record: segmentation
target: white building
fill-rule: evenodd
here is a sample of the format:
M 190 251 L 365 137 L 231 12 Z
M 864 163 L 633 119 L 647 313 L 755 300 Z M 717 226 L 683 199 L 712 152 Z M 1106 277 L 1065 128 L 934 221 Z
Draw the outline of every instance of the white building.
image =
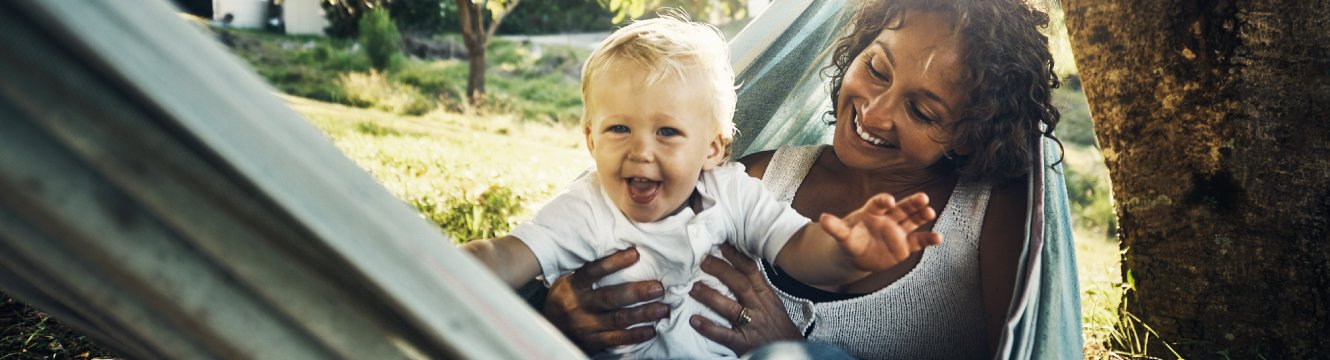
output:
M 283 2 L 283 20 L 285 24 L 285 31 L 289 34 L 306 34 L 323 35 L 325 28 L 329 25 L 319 0 L 278 0 Z

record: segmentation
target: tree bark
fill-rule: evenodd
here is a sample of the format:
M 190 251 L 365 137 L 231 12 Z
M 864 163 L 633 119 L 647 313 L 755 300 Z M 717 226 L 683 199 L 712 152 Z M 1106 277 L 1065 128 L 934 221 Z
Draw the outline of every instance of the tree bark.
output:
M 1135 288 L 1125 294 L 1129 310 L 1187 358 L 1330 358 L 1330 167 L 1330 16 L 1330 3 L 1323 1 L 1263 0 L 1063 0 L 1077 65 L 1111 179 L 1124 256 L 1124 277 L 1134 277 Z M 1150 356 L 1172 355 L 1153 339 Z
M 488 41 L 484 44 L 476 45 L 477 50 L 468 49 L 469 72 L 467 86 L 467 96 L 472 106 L 478 106 L 483 102 L 485 90 L 485 73 L 487 65 L 486 49 Z
M 462 31 L 463 40 L 468 52 L 469 70 L 466 94 L 465 96 L 472 106 L 479 106 L 484 98 L 485 71 L 487 66 L 486 51 L 489 41 L 505 16 L 510 13 L 519 4 L 521 0 L 508 0 L 504 5 L 504 10 L 494 15 L 490 24 L 486 27 L 484 13 L 487 2 L 496 0 L 483 0 L 479 3 L 468 0 L 455 0 L 458 7 L 459 21 Z

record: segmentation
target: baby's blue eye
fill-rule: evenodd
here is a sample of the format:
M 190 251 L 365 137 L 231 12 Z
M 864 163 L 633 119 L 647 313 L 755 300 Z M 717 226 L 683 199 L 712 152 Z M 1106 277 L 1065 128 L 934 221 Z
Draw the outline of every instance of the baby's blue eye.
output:
M 616 133 L 627 133 L 629 132 L 629 128 L 627 126 L 621 125 L 613 125 L 608 128 L 609 131 Z
M 662 129 L 658 130 L 658 134 L 662 136 L 676 136 L 680 134 L 681 133 L 677 130 L 672 128 L 660 128 Z

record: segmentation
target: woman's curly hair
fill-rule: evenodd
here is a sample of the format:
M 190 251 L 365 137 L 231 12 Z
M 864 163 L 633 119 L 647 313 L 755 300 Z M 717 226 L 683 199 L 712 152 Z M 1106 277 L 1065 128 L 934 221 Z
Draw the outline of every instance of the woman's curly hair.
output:
M 952 36 L 961 41 L 964 50 L 960 82 L 969 87 L 969 110 L 957 121 L 950 124 L 952 139 L 940 141 L 973 148 L 974 153 L 952 159 L 961 177 L 1004 184 L 1024 176 L 1030 167 L 1029 142 L 1031 136 L 1046 136 L 1062 144 L 1052 133 L 1061 116 L 1051 102 L 1052 89 L 1061 85 L 1053 69 L 1053 59 L 1046 37 L 1039 30 L 1048 26 L 1049 16 L 1024 0 L 868 0 L 860 8 L 832 51 L 831 86 L 833 109 L 838 109 L 838 98 L 845 73 L 856 57 L 868 47 L 884 29 L 899 29 L 908 21 L 903 15 L 908 11 L 934 12 L 946 14 L 952 19 Z

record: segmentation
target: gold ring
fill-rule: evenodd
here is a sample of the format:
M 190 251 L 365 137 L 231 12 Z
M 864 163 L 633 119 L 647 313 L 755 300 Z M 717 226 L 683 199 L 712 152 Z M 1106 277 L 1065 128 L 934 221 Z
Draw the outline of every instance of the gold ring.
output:
M 749 308 L 744 307 L 733 322 L 734 326 L 737 327 L 745 325 L 751 322 L 752 318 L 749 313 Z

